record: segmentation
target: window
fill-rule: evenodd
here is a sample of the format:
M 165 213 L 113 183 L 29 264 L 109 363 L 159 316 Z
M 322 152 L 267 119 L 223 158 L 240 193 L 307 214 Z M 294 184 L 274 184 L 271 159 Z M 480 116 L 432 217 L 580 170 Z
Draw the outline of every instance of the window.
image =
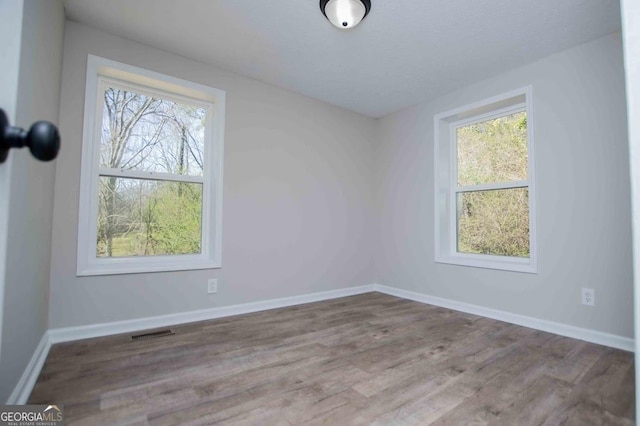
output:
M 222 195 L 222 168 L 224 128 L 225 92 L 90 55 L 88 59 L 85 104 L 78 242 L 78 276 L 213 268 L 220 267 Z
M 436 262 L 525 272 L 536 272 L 535 227 L 535 199 L 533 153 L 533 129 L 531 88 L 529 87 L 434 116 L 435 136 L 435 236 Z

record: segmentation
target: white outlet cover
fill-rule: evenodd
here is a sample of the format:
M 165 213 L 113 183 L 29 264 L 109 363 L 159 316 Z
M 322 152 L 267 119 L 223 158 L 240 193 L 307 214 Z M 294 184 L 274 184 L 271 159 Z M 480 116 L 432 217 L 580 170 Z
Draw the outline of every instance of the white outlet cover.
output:
M 218 281 L 217 279 L 209 279 L 208 282 L 208 293 L 210 294 L 217 293 Z
M 595 293 L 594 289 L 586 288 L 582 288 L 582 304 L 588 306 L 595 306 Z

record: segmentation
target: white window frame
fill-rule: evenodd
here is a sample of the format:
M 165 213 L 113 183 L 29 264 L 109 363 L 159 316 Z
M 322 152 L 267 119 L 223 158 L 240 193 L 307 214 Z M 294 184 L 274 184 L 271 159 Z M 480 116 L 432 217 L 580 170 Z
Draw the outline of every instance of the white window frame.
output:
M 538 273 L 537 256 L 537 244 L 534 145 L 534 116 L 532 87 L 529 86 L 434 115 L 434 159 L 435 261 L 439 263 L 530 273 Z M 457 252 L 457 194 L 462 192 L 505 189 L 511 188 L 528 188 L 530 258 L 466 253 Z M 528 175 L 526 180 L 520 181 L 461 186 L 457 185 L 457 149 L 456 130 L 461 127 L 522 111 L 527 111 Z
M 225 111 L 225 91 L 88 54 L 87 66 L 79 204 L 79 217 L 77 267 L 77 276 L 103 275 L 221 268 L 223 163 Z M 129 178 L 180 181 L 202 184 L 201 254 L 116 257 L 100 257 L 96 256 L 99 179 L 101 175 Z M 99 159 L 103 103 L 102 99 L 106 85 L 113 85 L 145 94 L 205 108 L 206 116 L 203 176 L 179 176 L 163 173 L 117 169 L 99 168 Z

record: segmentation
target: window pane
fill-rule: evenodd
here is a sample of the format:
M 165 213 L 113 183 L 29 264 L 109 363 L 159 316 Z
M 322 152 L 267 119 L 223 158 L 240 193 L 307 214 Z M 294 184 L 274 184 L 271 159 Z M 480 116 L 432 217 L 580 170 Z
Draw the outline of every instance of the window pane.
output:
M 457 181 L 459 186 L 526 180 L 528 175 L 527 120 L 525 111 L 461 127 L 456 130 L 457 146 L 457 164 L 458 172 Z
M 127 169 L 199 176 L 203 176 L 204 146 L 204 135 L 206 112 L 204 108 L 198 108 L 117 88 L 109 87 L 105 91 L 103 99 L 103 110 L 100 155 L 100 167 Z
M 175 182 L 120 178 L 101 176 L 99 190 L 100 197 L 99 203 L 96 257 L 152 256 L 157 255 L 194 254 L 201 252 L 202 192 L 202 184 L 198 183 Z
M 457 194 L 457 251 L 463 253 L 472 253 L 529 258 L 529 218 L 528 189 L 524 188 L 510 189 L 485 191 L 465 192 Z

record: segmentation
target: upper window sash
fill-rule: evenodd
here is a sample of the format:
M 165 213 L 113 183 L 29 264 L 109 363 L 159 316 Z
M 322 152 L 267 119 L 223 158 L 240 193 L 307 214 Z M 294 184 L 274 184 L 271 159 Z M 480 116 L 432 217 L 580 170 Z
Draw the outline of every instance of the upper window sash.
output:
M 116 169 L 121 171 L 117 176 L 159 180 L 190 181 L 206 183 L 203 176 L 207 174 L 206 166 L 209 162 L 210 148 L 206 142 L 212 140 L 214 120 L 213 111 L 214 107 L 213 102 L 196 99 L 191 97 L 165 91 L 160 89 L 152 88 L 139 84 L 129 83 L 121 80 L 98 75 L 98 91 L 96 95 L 98 100 L 102 98 L 107 89 L 111 88 L 123 90 L 153 98 L 165 100 L 205 110 L 204 141 L 203 152 L 204 160 L 202 176 L 167 173 L 148 171 L 125 168 L 107 168 L 100 166 L 100 148 L 102 141 L 102 125 L 104 109 L 104 102 L 96 102 L 96 120 L 94 132 L 94 142 L 98 147 L 95 151 L 94 161 L 98 168 L 100 175 L 111 175 Z M 199 179 L 193 180 L 187 179 L 186 176 L 199 177 Z
M 451 184 L 452 192 L 462 192 L 512 188 L 528 186 L 530 173 L 527 170 L 527 179 L 518 181 L 504 181 L 473 185 L 458 185 L 458 157 L 457 153 L 458 147 L 457 133 L 458 129 L 483 122 L 522 112 L 527 112 L 526 103 L 522 103 L 512 105 L 476 115 L 473 115 L 467 118 L 455 121 L 449 124 L 449 133 Z M 527 152 L 529 152 L 530 144 L 528 136 L 527 139 Z

